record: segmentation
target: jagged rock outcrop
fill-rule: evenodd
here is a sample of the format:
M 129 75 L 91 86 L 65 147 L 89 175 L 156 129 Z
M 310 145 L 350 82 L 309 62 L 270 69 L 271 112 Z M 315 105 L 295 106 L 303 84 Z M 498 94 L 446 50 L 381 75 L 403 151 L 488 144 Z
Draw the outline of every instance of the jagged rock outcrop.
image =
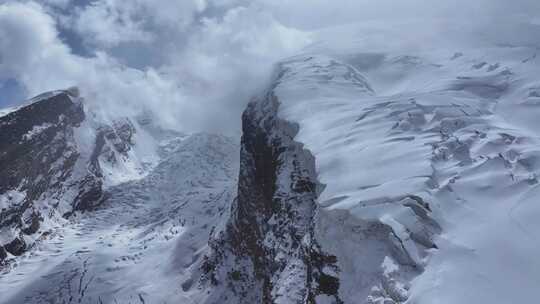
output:
M 71 217 L 65 225 L 53 229 L 47 239 L 36 243 L 30 252 L 23 256 L 14 258 L 13 269 L 0 269 L 0 304 L 82 303 L 86 304 L 107 303 L 178 303 L 195 304 L 199 302 L 190 300 L 189 294 L 198 292 L 191 276 L 198 268 L 199 261 L 203 258 L 211 228 L 223 220 L 222 215 L 229 207 L 236 193 L 236 182 L 238 174 L 238 145 L 236 140 L 224 136 L 207 134 L 182 135 L 177 133 L 177 137 L 168 138 L 161 142 L 158 148 L 161 160 L 146 176 L 105 189 L 107 194 L 104 201 L 97 209 Z
M 331 298 L 334 303 L 341 303 L 338 293 L 339 281 L 335 274 L 340 271 L 336 264 L 336 257 L 325 253 L 314 238 L 315 218 L 318 211 L 316 200 L 322 186 L 317 181 L 313 156 L 300 143 L 293 141 L 299 127 L 280 119 L 276 115 L 279 103 L 271 91 L 266 96 L 249 104 L 243 116 L 243 133 L 241 147 L 241 163 L 237 198 L 233 204 L 229 221 L 224 229 L 215 235 L 210 244 L 211 251 L 202 267 L 206 272 L 204 277 L 214 290 L 206 303 L 219 303 L 225 298 L 236 303 L 316 303 L 315 298 L 321 295 Z
M 214 235 L 210 243 L 211 250 L 202 266 L 203 271 L 202 282 L 210 291 L 205 303 L 220 303 L 224 299 L 236 303 L 337 303 L 349 303 L 361 296 L 360 303 L 404 303 L 408 297 L 409 282 L 423 271 L 423 259 L 429 250 L 435 248 L 434 237 L 441 229 L 432 218 L 429 203 L 422 197 L 406 190 L 393 196 L 382 196 L 370 201 L 359 201 L 346 208 L 327 208 L 348 198 L 337 197 L 321 202 L 321 196 L 326 186 L 319 182 L 315 158 L 299 139 L 300 125 L 293 120 L 285 120 L 282 107 L 295 103 L 294 97 L 301 98 L 298 102 L 309 102 L 310 95 L 316 98 L 313 88 L 324 88 L 320 96 L 332 96 L 321 100 L 321 104 L 333 102 L 334 86 L 361 96 L 371 96 L 373 90 L 364 78 L 351 66 L 334 59 L 301 56 L 284 62 L 278 68 L 278 76 L 266 94 L 251 102 L 243 115 L 243 131 L 238 196 L 231 209 L 230 219 L 225 226 Z M 318 116 L 315 106 L 305 114 L 306 120 Z M 364 207 L 368 210 L 365 217 L 352 214 Z M 283 89 L 294 96 L 281 100 Z M 372 188 L 358 185 L 359 190 Z M 311 88 L 305 91 L 301 84 Z
M 42 229 L 42 223 L 49 225 L 71 215 L 76 211 L 85 211 L 95 208 L 104 199 L 104 183 L 106 179 L 103 174 L 100 163 L 111 163 L 112 167 L 120 156 L 127 157 L 126 153 L 133 144 L 132 139 L 135 129 L 129 120 L 114 122 L 111 126 L 105 125 L 95 129 L 86 117 L 84 105 L 76 89 L 41 94 L 30 100 L 28 104 L 0 118 L 0 246 L 5 254 L 0 254 L 0 262 L 8 257 L 7 253 L 17 256 L 25 252 L 32 244 L 48 228 Z
M 0 228 L 2 232 L 2 245 L 11 255 L 21 255 L 27 247 L 27 237 L 37 232 L 47 213 L 53 212 L 59 205 L 74 190 L 66 188 L 72 183 L 71 175 L 79 157 L 74 136 L 74 129 L 80 126 L 86 116 L 81 103 L 72 101 L 73 97 L 68 90 L 41 95 L 35 98 L 30 105 L 23 107 L 0 118 L 0 195 L 2 203 L 0 217 Z M 99 192 L 99 186 L 90 178 L 80 184 L 73 199 L 77 201 L 73 206 L 79 206 L 89 199 L 85 194 L 90 191 Z

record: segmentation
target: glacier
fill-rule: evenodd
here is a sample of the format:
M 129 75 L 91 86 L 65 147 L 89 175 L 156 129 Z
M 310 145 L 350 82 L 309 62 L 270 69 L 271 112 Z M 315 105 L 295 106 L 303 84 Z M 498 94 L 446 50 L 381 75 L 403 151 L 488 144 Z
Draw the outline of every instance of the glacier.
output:
M 299 133 L 294 139 L 304 144 L 316 159 L 318 180 L 326 186 L 318 200 L 322 214 L 330 214 L 320 224 L 321 243 L 337 256 L 343 283 L 340 292 L 347 304 L 368 297 L 371 304 L 387 301 L 414 303 L 502 303 L 525 302 L 534 299 L 540 276 L 538 257 L 540 250 L 535 235 L 539 228 L 535 220 L 540 208 L 535 202 L 538 189 L 538 107 L 538 75 L 540 64 L 536 57 L 538 49 L 527 45 L 500 45 L 495 42 L 484 42 L 479 45 L 455 44 L 452 49 L 438 48 L 426 41 L 430 49 L 409 54 L 396 52 L 389 45 L 386 52 L 375 53 L 376 47 L 365 53 L 363 37 L 361 30 L 344 46 L 324 44 L 279 64 L 276 85 L 272 90 L 279 100 L 280 118 L 299 124 Z M 376 263 L 385 273 L 389 257 L 374 253 L 376 247 L 360 240 L 365 232 L 361 225 L 372 220 L 387 225 L 401 241 L 402 250 L 410 260 L 407 264 L 422 271 L 413 270 L 414 277 L 407 278 L 391 289 L 401 289 L 397 296 L 380 291 L 386 285 L 384 275 L 381 286 L 368 281 Z M 389 40 L 400 39 L 383 31 L 380 38 Z M 372 284 L 377 296 L 366 294 Z M 392 272 L 401 273 L 392 266 Z

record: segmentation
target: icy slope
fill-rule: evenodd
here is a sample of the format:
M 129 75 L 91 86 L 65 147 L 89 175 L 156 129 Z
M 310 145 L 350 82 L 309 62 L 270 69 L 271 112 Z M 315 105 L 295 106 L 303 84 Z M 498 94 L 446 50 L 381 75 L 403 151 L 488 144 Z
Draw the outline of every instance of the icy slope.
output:
M 341 48 L 317 46 L 305 54 L 283 61 L 278 68 L 277 79 L 270 92 L 279 102 L 279 117 L 300 127 L 295 139 L 314 155 L 319 182 L 326 186 L 318 199 L 320 210 L 316 236 L 323 249 L 336 256 L 339 267 L 340 297 L 346 303 L 381 303 L 385 301 L 416 303 L 507 303 L 535 300 L 536 287 L 540 281 L 539 247 L 536 235 L 540 228 L 535 220 L 540 214 L 540 205 L 536 204 L 538 187 L 538 114 L 540 62 L 536 57 L 537 47 L 483 43 L 479 45 L 455 45 L 455 49 L 437 48 L 430 44 L 425 50 L 409 50 L 389 47 L 387 52 L 366 48 L 362 42 Z M 269 103 L 267 97 L 259 103 Z
M 320 40 L 300 55 L 284 60 L 277 65 L 274 81 L 244 111 L 238 198 L 232 204 L 230 220 L 213 235 L 203 269 L 202 288 L 207 291 L 201 303 L 351 303 L 506 303 L 534 301 L 536 286 L 540 280 L 537 257 L 540 251 L 535 235 L 539 228 L 535 220 L 540 214 L 537 199 L 539 162 L 537 108 L 540 63 L 533 37 L 511 31 L 494 34 L 463 31 L 463 27 L 442 33 L 418 30 L 422 24 L 395 30 L 384 23 L 366 26 L 353 25 L 318 32 Z M 540 32 L 539 27 L 514 27 L 528 34 Z
M 88 109 L 84 101 L 79 97 L 76 88 L 42 94 L 28 101 L 25 105 L 10 111 L 0 118 L 0 264 L 4 264 L 4 259 L 10 260 L 30 248 L 35 240 L 52 228 L 61 224 L 76 211 L 91 210 L 103 201 L 103 191 L 122 182 L 142 178 L 159 160 L 157 153 L 157 140 L 136 121 L 125 118 L 111 121 L 103 120 Z
M 74 216 L 62 226 L 56 228 L 41 239 L 33 249 L 18 259 L 11 269 L 0 274 L 0 303 L 192 303 L 192 293 L 198 294 L 196 287 L 189 291 L 195 283 L 192 275 L 197 272 L 199 262 L 203 255 L 211 229 L 216 225 L 234 197 L 237 171 L 237 147 L 228 137 L 200 134 L 168 140 L 161 145 L 159 151 L 162 161 L 144 178 L 109 187 L 106 200 L 98 210 Z

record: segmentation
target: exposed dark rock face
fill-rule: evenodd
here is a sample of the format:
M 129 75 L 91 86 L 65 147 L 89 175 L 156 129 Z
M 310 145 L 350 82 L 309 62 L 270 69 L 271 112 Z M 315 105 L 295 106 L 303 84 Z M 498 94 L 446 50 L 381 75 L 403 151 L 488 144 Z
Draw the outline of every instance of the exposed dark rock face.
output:
M 212 294 L 208 303 L 220 303 L 226 298 L 233 298 L 235 303 L 316 303 L 315 298 L 322 294 L 327 295 L 335 303 L 342 303 L 338 296 L 339 282 L 337 277 L 323 272 L 323 268 L 332 270 L 337 274 L 336 258 L 322 252 L 314 237 L 315 218 L 318 206 L 316 200 L 322 186 L 317 182 L 313 157 L 300 143 L 293 141 L 299 127 L 277 118 L 278 99 L 270 92 L 264 100 L 251 102 L 243 116 L 243 134 L 241 148 L 241 161 L 237 200 L 233 203 L 230 219 L 226 227 L 210 242 L 211 252 L 202 267 L 206 274 L 203 278 L 214 284 Z
M 102 180 L 95 177 L 102 177 L 99 175 L 88 175 L 80 181 L 79 187 L 79 191 L 73 202 L 73 207 L 75 211 L 86 211 L 91 210 L 95 208 L 102 202 L 104 198 L 104 194 L 102 188 L 103 184 Z
M 32 100 L 30 104 L 0 118 L 0 197 L 1 201 L 0 226 L 3 242 L 0 246 L 13 255 L 20 255 L 30 246 L 24 242 L 23 235 L 31 235 L 37 233 L 44 218 L 56 213 L 67 216 L 75 210 L 86 210 L 96 206 L 103 196 L 102 183 L 99 176 L 85 170 L 78 170 L 84 173 L 75 172 L 78 162 L 83 162 L 74 132 L 85 120 L 83 105 L 71 91 L 59 91 L 40 95 Z M 0 260 L 6 255 L 0 254 Z
M 135 132 L 135 128 L 132 123 L 129 119 L 124 119 L 122 120 L 114 121 L 111 127 L 107 125 L 102 126 L 99 130 L 98 139 L 101 143 L 107 140 L 111 143 L 115 150 L 124 155 L 130 150 L 133 143 L 133 136 Z
M 3 245 L 8 252 L 14 255 L 20 255 L 27 247 L 22 238 L 22 234 L 32 234 L 38 231 L 40 226 L 40 212 L 37 208 L 55 208 L 55 200 L 63 195 L 62 184 L 67 181 L 79 155 L 73 144 L 73 129 L 78 126 L 84 119 L 84 112 L 81 104 L 73 102 L 68 92 L 53 93 L 45 94 L 35 98 L 36 102 L 0 118 L 0 194 L 7 198 L 2 206 L 0 217 L 0 228 L 6 229 L 15 228 L 21 235 L 12 235 L 14 239 Z M 43 195 L 51 189 L 58 189 L 54 197 L 50 197 L 48 201 L 43 201 Z M 41 200 L 40 207 L 34 205 Z
M 50 98 L 42 100 L 0 118 L 0 193 L 21 186 L 21 182 L 26 179 L 34 180 L 39 176 L 48 173 L 49 167 L 42 164 L 51 163 L 66 156 L 66 166 L 72 165 L 77 156 L 75 153 L 65 155 L 65 151 L 69 150 L 67 138 L 72 136 L 72 128 L 84 121 L 84 113 L 81 105 L 74 104 L 67 93 L 61 93 Z M 22 190 L 27 189 L 32 192 L 28 195 L 30 199 L 36 199 L 46 185 L 42 184 L 35 187 L 26 184 Z M 48 182 L 44 178 L 43 183 Z
M 2 247 L 0 247 L 0 265 L 1 265 L 7 256 L 6 250 Z
M 119 119 L 110 123 L 98 122 L 96 118 L 87 119 L 82 101 L 75 89 L 45 93 L 30 100 L 28 105 L 0 117 L 0 247 L 3 253 L 8 252 L 14 255 L 19 255 L 32 246 L 32 242 L 25 243 L 25 235 L 29 235 L 46 233 L 50 227 L 42 227 L 42 223 L 52 218 L 70 217 L 74 212 L 93 210 L 105 200 L 107 178 L 103 171 L 103 164 L 112 170 L 123 166 L 122 162 L 129 161 L 129 153 L 135 143 L 136 126 L 128 119 Z M 0 252 L 0 261 L 9 256 Z
M 18 237 L 9 243 L 4 245 L 5 250 L 13 255 L 17 256 L 23 254 L 24 252 L 27 248 L 27 246 L 25 242 L 21 237 Z
M 288 99 L 287 94 L 295 90 L 298 83 L 314 81 L 313 86 L 327 86 L 332 74 L 340 86 L 345 79 L 355 89 L 353 93 L 373 91 L 366 80 L 350 67 L 337 61 L 324 59 L 321 65 L 308 63 L 312 59 L 295 58 L 290 63 L 294 67 L 280 66 L 278 77 L 265 95 L 249 104 L 243 115 L 243 133 L 241 146 L 240 169 L 237 200 L 233 203 L 227 224 L 213 236 L 210 242 L 210 251 L 202 265 L 202 284 L 206 283 L 209 296 L 204 301 L 208 304 L 221 303 L 226 300 L 232 303 L 294 304 L 385 303 L 393 304 L 404 303 L 408 300 L 411 281 L 423 271 L 423 261 L 429 250 L 437 247 L 433 239 L 442 229 L 432 217 L 429 200 L 414 194 L 404 192 L 402 196 L 380 198 L 386 207 L 391 206 L 392 216 L 354 214 L 348 207 L 333 208 L 326 202 L 318 202 L 324 187 L 318 182 L 314 156 L 295 138 L 299 132 L 299 125 L 278 116 L 278 108 L 295 100 L 278 100 L 278 95 Z M 391 209 L 381 210 L 379 214 L 385 215 Z M 365 203 L 359 200 L 358 206 L 366 207 Z M 290 87 L 285 86 L 289 81 L 295 83 Z M 291 109 L 285 107 L 284 114 Z

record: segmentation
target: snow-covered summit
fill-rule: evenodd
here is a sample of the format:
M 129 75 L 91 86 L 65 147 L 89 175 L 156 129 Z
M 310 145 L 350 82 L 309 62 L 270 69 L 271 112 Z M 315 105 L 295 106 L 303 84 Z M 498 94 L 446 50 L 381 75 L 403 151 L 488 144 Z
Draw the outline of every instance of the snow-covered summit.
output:
M 540 228 L 534 219 L 540 214 L 540 207 L 534 202 L 538 195 L 538 119 L 540 109 L 537 104 L 540 66 L 536 47 L 485 43 L 481 45 L 456 44 L 455 49 L 439 48 L 426 42 L 426 49 L 373 51 L 361 43 L 341 49 L 316 46 L 305 54 L 279 63 L 276 84 L 270 88 L 279 103 L 278 117 L 300 127 L 295 139 L 314 155 L 318 179 L 325 187 L 318 199 L 320 210 L 317 236 L 322 247 L 336 256 L 340 270 L 340 295 L 345 303 L 385 301 L 423 303 L 507 303 L 533 299 L 540 272 L 536 258 L 540 253 L 534 234 Z M 373 223 L 388 227 L 391 236 L 383 236 L 378 241 Z M 376 243 L 390 240 L 400 247 L 388 251 Z

